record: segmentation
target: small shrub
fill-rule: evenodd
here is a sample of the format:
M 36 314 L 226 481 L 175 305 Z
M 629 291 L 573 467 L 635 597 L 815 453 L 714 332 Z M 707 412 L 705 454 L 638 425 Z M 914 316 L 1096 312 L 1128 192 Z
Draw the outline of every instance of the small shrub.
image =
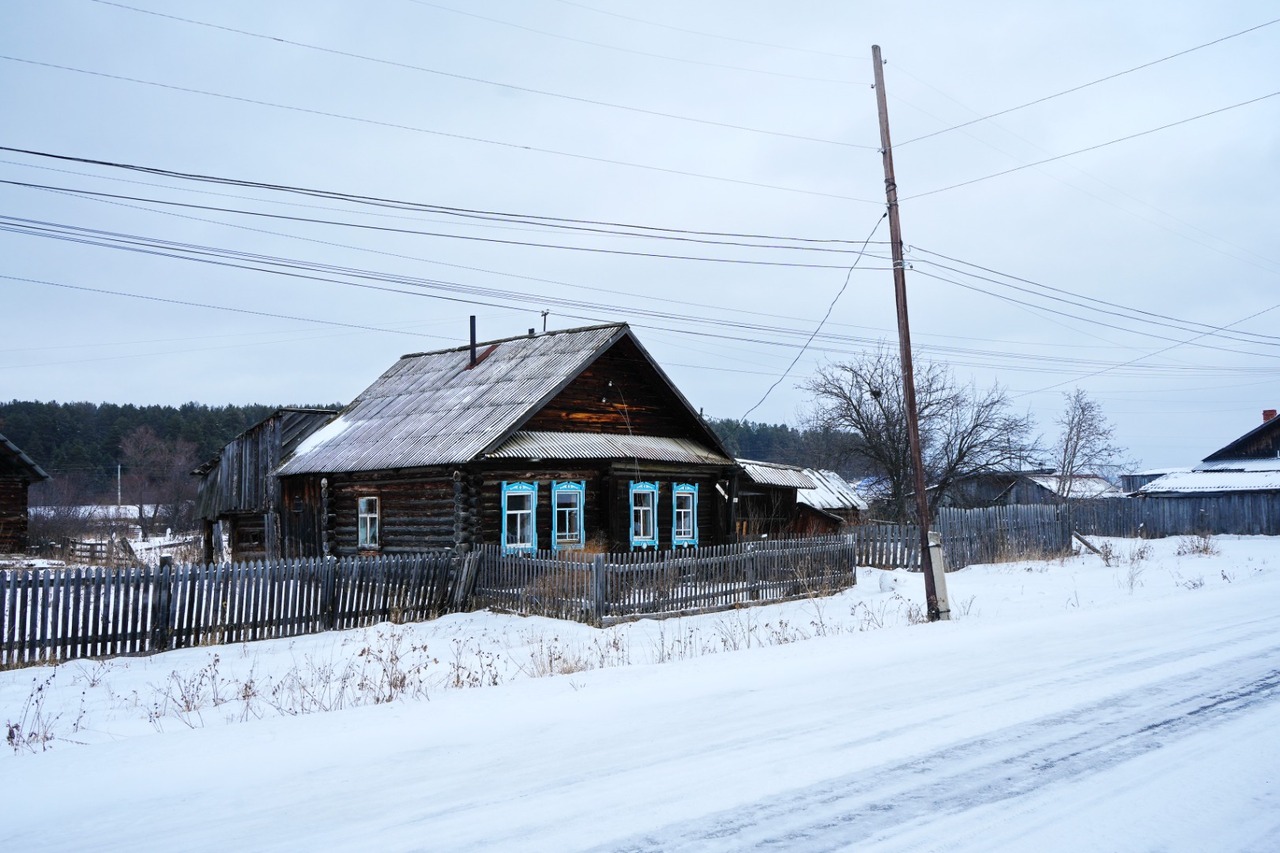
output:
M 1207 534 L 1180 537 L 1176 552 L 1177 556 L 1212 556 L 1220 553 L 1218 548 L 1211 535 Z
M 44 703 L 57 672 L 54 670 L 42 681 L 37 678 L 33 679 L 33 685 L 23 705 L 22 710 L 16 721 L 6 720 L 5 724 L 7 744 L 15 753 L 24 752 L 48 751 L 55 739 L 54 728 L 61 714 L 50 715 L 45 712 Z

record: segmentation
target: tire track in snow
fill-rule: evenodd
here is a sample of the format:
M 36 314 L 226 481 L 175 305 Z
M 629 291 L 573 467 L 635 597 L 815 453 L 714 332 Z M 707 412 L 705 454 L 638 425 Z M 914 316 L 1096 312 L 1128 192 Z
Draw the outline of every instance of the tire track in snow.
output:
M 1164 744 L 1237 717 L 1263 704 L 1280 701 L 1280 645 L 1262 651 L 1126 690 L 1069 710 L 1005 728 L 902 763 L 866 769 L 700 819 L 673 824 L 661 830 L 598 848 L 616 851 L 700 851 L 766 849 L 840 850 L 885 839 L 903 825 L 917 825 L 982 806 L 1012 800 L 1051 785 L 1089 776 L 1159 748 Z

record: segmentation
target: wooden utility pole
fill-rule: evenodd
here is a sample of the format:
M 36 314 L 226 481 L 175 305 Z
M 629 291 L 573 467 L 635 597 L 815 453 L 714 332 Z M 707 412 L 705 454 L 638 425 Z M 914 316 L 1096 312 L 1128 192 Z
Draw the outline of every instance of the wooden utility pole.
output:
M 873 44 L 874 78 L 878 107 L 894 278 L 905 413 L 907 422 L 909 446 L 912 462 L 920 539 L 920 563 L 924 574 L 928 617 L 930 621 L 949 620 L 949 614 L 944 567 L 940 559 L 935 566 L 930 547 L 928 494 L 922 458 L 909 328 L 903 251 L 885 92 L 880 47 Z

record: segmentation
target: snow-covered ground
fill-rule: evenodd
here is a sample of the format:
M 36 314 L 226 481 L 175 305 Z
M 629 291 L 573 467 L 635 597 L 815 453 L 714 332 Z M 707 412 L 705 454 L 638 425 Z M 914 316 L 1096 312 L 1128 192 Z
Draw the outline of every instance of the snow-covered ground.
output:
M 1112 555 L 972 567 L 948 576 L 955 621 L 920 625 L 921 576 L 864 569 L 858 587 L 832 598 L 600 630 L 548 620 L 479 612 L 403 626 L 0 673 L 0 713 L 18 747 L 0 763 L 0 850 L 744 850 L 1280 850 L 1280 539 L 1219 537 L 1208 543 L 1217 554 L 1187 553 L 1205 542 L 1100 540 Z

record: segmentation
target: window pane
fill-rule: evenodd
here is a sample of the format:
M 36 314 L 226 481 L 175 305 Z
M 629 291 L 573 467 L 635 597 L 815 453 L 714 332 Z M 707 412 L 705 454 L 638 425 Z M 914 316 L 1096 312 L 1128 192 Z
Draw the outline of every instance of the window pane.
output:
M 534 531 L 533 524 L 535 495 L 531 492 L 519 491 L 504 493 L 506 534 L 504 544 L 510 547 L 518 547 L 531 548 L 534 543 Z
M 578 544 L 581 540 L 580 524 L 581 500 L 581 491 L 574 489 L 562 489 L 555 492 L 555 512 L 556 542 L 560 544 Z

